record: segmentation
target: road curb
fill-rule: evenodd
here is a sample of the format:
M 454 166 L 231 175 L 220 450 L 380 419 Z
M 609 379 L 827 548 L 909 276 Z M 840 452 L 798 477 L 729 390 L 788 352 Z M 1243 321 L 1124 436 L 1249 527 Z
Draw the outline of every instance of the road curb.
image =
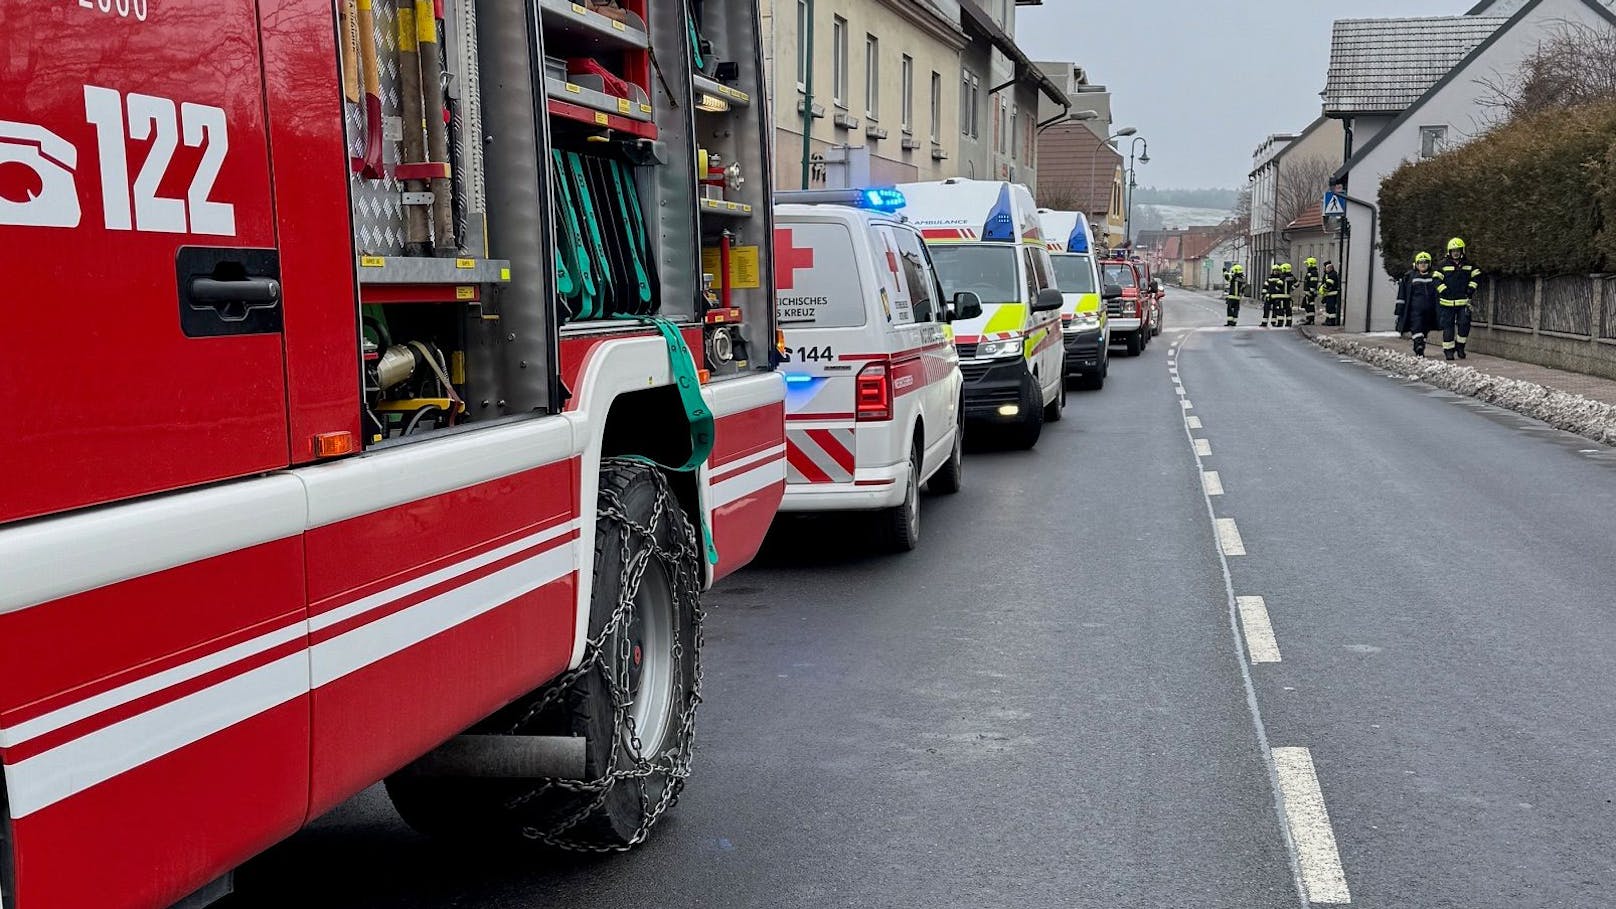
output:
M 1302 327 L 1302 335 L 1323 349 L 1355 358 L 1394 374 L 1481 400 L 1604 444 L 1616 445 L 1616 407 L 1539 384 L 1487 374 L 1471 367 L 1454 365 L 1442 360 L 1433 360 L 1316 332 L 1308 327 Z

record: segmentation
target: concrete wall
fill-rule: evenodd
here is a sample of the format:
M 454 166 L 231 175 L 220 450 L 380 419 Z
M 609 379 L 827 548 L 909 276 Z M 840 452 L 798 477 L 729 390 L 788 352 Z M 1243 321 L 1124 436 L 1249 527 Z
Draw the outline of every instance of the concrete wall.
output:
M 1616 380 L 1616 276 L 1597 275 L 1533 279 L 1488 279 L 1474 307 L 1475 319 L 1469 345 L 1475 351 Z
M 960 51 L 966 40 L 960 27 L 957 1 L 937 0 L 815 0 L 814 102 L 824 108 L 824 116 L 814 120 L 810 136 L 813 155 L 820 156 L 833 145 L 870 146 L 872 179 L 892 182 L 939 179 L 958 174 L 960 133 L 959 129 Z M 776 187 L 800 188 L 802 139 L 801 91 L 797 79 L 799 47 L 795 0 L 765 0 L 763 6 L 769 43 L 776 149 Z M 848 88 L 841 107 L 832 102 L 833 17 L 847 20 Z M 877 118 L 869 118 L 865 103 L 865 36 L 879 39 Z M 906 55 L 913 59 L 912 115 L 907 134 L 902 123 L 902 59 Z M 931 113 L 931 74 L 938 73 L 941 96 L 934 143 Z M 832 122 L 839 112 L 859 119 L 857 129 L 843 129 Z M 821 167 L 814 166 L 811 186 L 823 186 Z M 886 138 L 874 138 L 867 133 L 870 126 L 886 130 Z M 919 142 L 918 149 L 901 148 L 905 137 Z M 935 159 L 934 149 L 947 157 Z
M 1420 154 L 1420 127 L 1446 125 L 1448 147 L 1466 143 L 1485 129 L 1489 110 L 1480 103 L 1489 93 L 1481 81 L 1514 74 L 1524 59 L 1537 48 L 1542 40 L 1569 21 L 1610 31 L 1612 24 L 1579 0 L 1545 0 L 1427 99 L 1408 119 L 1388 129 L 1385 140 L 1354 166 L 1349 177 L 1349 194 L 1377 206 L 1381 183 L 1395 168 Z M 1345 301 L 1348 327 L 1362 328 L 1365 307 L 1370 307 L 1370 330 L 1390 330 L 1394 325 L 1393 307 L 1395 292 L 1389 286 L 1379 249 L 1379 237 L 1371 235 L 1369 208 L 1365 205 L 1349 205 L 1352 240 L 1351 269 L 1346 274 Z M 1354 124 L 1354 146 L 1362 150 L 1369 140 L 1365 129 L 1372 124 L 1362 118 Z M 1486 250 L 1472 250 L 1472 256 L 1485 270 Z

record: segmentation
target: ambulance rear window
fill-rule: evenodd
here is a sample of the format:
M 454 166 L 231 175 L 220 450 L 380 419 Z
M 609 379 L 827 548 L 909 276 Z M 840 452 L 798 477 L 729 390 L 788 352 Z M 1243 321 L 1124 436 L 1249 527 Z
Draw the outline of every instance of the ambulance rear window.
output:
M 781 328 L 846 328 L 863 326 L 866 321 L 866 308 L 851 234 L 845 225 L 834 223 L 781 224 L 776 231 L 776 278 L 778 322 Z

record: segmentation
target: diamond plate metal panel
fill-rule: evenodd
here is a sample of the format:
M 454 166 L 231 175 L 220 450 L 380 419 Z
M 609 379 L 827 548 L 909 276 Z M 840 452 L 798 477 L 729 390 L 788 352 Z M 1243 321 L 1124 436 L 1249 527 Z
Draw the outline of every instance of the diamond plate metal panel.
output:
M 351 173 L 350 184 L 357 247 L 361 254 L 378 255 L 399 255 L 403 251 L 405 231 L 400 182 L 394 179 L 370 180 Z M 376 46 L 379 58 L 379 80 L 384 118 L 397 116 L 400 101 L 397 57 L 396 12 L 391 3 L 378 1 L 373 8 Z M 362 154 L 365 142 L 365 120 L 363 104 L 345 103 L 345 119 L 350 157 L 355 158 Z M 390 167 L 400 160 L 399 142 L 383 141 L 383 161 Z

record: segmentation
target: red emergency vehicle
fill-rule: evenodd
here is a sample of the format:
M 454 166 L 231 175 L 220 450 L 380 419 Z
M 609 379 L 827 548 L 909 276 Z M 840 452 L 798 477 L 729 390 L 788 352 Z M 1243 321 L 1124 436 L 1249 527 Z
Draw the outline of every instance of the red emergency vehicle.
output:
M 418 828 L 612 850 L 637 844 L 674 800 L 689 769 L 691 720 L 699 697 L 700 590 L 751 560 L 781 500 L 785 480 L 784 383 L 775 371 L 768 149 L 757 6 L 736 0 L 665 4 L 529 0 L 0 0 L 0 325 L 0 388 L 12 406 L 0 459 L 0 756 L 4 774 L 0 901 L 6 909 L 155 907 L 224 893 L 233 867 L 379 779 Z

